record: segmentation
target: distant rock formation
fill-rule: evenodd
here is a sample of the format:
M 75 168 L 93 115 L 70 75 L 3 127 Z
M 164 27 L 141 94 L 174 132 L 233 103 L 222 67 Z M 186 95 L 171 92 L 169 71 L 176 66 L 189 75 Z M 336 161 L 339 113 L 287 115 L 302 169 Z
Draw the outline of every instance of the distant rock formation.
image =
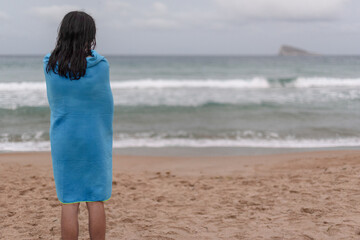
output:
M 282 45 L 280 49 L 278 55 L 281 56 L 319 56 L 319 54 L 311 52 L 291 46 L 287 45 Z

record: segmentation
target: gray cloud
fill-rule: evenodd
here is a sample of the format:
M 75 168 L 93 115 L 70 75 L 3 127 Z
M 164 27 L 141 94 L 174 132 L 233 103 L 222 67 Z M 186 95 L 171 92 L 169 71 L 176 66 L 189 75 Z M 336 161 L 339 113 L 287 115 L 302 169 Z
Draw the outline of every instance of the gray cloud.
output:
M 220 8 L 222 14 L 231 18 L 248 20 L 254 19 L 277 20 L 331 20 L 337 18 L 340 14 L 348 0 L 272 0 L 215 0 L 216 3 Z
M 2 11 L 0 11 L 0 20 L 7 20 L 9 17 L 10 16 L 6 13 Z
M 170 12 L 166 4 L 158 1 L 144 7 L 139 7 L 133 4 L 125 2 L 111 0 L 107 1 L 103 8 L 98 9 L 93 14 L 99 18 L 106 19 L 108 23 L 114 24 L 115 27 L 120 28 L 128 28 L 155 29 L 173 29 L 178 28 L 181 24 L 181 19 L 179 19 L 176 12 Z
M 44 6 L 32 7 L 29 11 L 30 13 L 34 15 L 51 21 L 57 23 L 59 23 L 65 14 L 70 11 L 76 10 L 80 10 L 78 6 L 72 5 L 68 5 L 64 4 L 66 5 L 58 5 Z
M 174 0 L 155 0 L 151 1 L 133 0 L 79 0 L 75 1 L 69 0 L 18 0 L 3 2 L 0 11 L 0 35 L 1 39 L 0 54 L 23 53 L 41 53 L 48 52 L 54 45 L 60 21 L 67 12 L 74 10 L 83 10 L 94 16 L 98 29 L 97 40 L 97 48 L 104 53 L 119 54 L 268 54 L 275 53 L 280 45 L 286 43 L 324 53 L 345 53 L 352 54 L 360 52 L 357 44 L 360 40 L 360 29 L 357 24 L 360 20 L 358 13 L 360 6 L 360 1 L 354 0 L 198 0 L 194 1 Z

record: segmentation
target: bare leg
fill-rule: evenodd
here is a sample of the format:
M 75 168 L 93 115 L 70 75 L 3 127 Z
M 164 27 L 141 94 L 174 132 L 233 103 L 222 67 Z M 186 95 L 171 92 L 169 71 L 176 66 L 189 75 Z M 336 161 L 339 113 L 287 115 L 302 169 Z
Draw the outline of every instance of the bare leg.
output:
M 72 204 L 63 204 L 62 206 L 61 221 L 61 230 L 62 240 L 77 240 L 79 231 L 78 217 L 79 203 L 76 203 Z
M 89 214 L 89 225 L 90 239 L 93 240 L 105 240 L 106 224 L 106 219 L 105 214 L 104 203 L 102 202 L 87 202 L 87 206 Z

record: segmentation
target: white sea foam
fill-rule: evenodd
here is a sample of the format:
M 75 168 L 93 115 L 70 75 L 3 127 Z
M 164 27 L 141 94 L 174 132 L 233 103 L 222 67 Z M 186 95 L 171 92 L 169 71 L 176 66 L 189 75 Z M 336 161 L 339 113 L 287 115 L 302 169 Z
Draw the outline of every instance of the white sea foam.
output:
M 306 78 L 300 77 L 301 78 L 297 78 L 293 85 L 298 88 L 302 88 L 321 87 L 360 87 L 360 78 L 326 78 L 322 77 Z
M 270 86 L 268 82 L 265 78 L 253 78 L 251 79 L 239 79 L 217 80 L 213 79 L 201 80 L 157 80 L 149 79 L 129 81 L 125 81 L 121 82 L 117 81 L 111 83 L 112 88 L 117 89 L 132 89 L 136 88 L 140 89 L 149 88 L 237 88 L 241 89 L 246 88 L 269 88 Z
M 185 79 L 181 80 L 173 79 L 151 79 L 129 80 L 119 81 L 115 80 L 111 80 L 111 85 L 112 89 L 146 89 L 151 88 L 155 89 L 170 88 L 199 88 L 240 89 L 259 89 L 275 87 L 292 87 L 301 88 L 324 87 L 360 87 L 360 78 L 338 78 L 316 77 L 300 77 L 283 85 L 276 84 L 276 79 L 272 85 L 266 78 L 260 77 L 254 77 L 256 78 L 244 79 Z M 4 82 L 0 84 L 0 91 L 23 91 L 21 90 L 32 91 L 45 91 L 46 87 L 45 82 Z
M 360 138 L 344 138 L 342 139 L 316 139 L 282 140 L 278 139 L 270 140 L 246 139 L 130 139 L 118 140 L 114 141 L 114 148 L 148 147 L 150 148 L 163 147 L 235 147 L 245 147 L 252 148 L 256 147 L 267 148 L 321 148 L 344 147 L 351 147 L 360 146 Z
M 164 88 L 241 88 L 266 88 L 270 87 L 268 81 L 264 78 L 253 78 L 251 79 L 237 79 L 219 80 L 213 79 L 195 80 L 188 79 L 184 80 L 160 79 L 143 79 L 137 80 L 115 81 L 111 81 L 111 85 L 112 89 L 140 89 L 155 88 L 159 89 Z M 4 83 L 0 83 L 0 91 L 10 91 L 33 90 L 45 90 L 46 86 L 44 82 L 8 82 Z
M 360 138 L 349 138 L 327 139 L 273 139 L 269 140 L 249 139 L 181 139 L 177 138 L 169 139 L 153 138 L 155 139 L 145 138 L 130 138 L 126 139 L 122 139 L 114 140 L 113 145 L 114 148 L 133 148 L 137 147 L 144 148 L 184 147 L 200 148 L 209 147 L 233 147 L 256 148 L 295 148 L 299 149 L 324 148 L 347 147 L 360 147 Z M 50 151 L 50 142 L 46 141 L 37 141 L 35 142 L 30 141 L 26 142 L 0 142 L 0 151 Z
M 201 106 L 208 103 L 212 103 L 240 105 L 259 105 L 263 103 L 285 104 L 290 103 L 298 104 L 321 103 L 345 101 L 352 101 L 360 99 L 360 79 L 341 79 L 319 78 L 299 78 L 296 80 L 287 82 L 285 87 L 279 82 L 269 81 L 262 78 L 255 78 L 247 80 L 243 79 L 223 80 L 154 80 L 150 79 L 126 81 L 111 81 L 114 99 L 114 104 L 124 106 L 157 106 L 161 105 L 172 106 Z M 26 106 L 35 107 L 48 106 L 46 94 L 46 86 L 44 82 L 12 82 L 10 83 L 0 83 L 0 108 L 11 109 L 15 109 Z M 298 91 L 298 89 L 304 89 L 304 91 Z
M 28 151 L 50 151 L 50 142 L 48 141 L 41 141 L 39 142 L 29 141 L 27 142 L 0 142 L 0 152 L 15 151 L 19 152 Z
M 0 83 L 0 91 L 12 91 L 33 90 L 31 91 L 38 90 L 46 90 L 46 84 L 43 82 L 4 82 Z

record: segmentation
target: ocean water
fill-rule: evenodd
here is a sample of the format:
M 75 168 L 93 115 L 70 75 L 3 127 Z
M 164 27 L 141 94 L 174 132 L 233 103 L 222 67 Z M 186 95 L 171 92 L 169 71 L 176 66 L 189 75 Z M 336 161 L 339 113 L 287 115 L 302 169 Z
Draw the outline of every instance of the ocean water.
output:
M 360 148 L 360 56 L 285 57 L 269 56 L 106 56 L 110 64 L 110 78 L 115 107 L 114 112 L 114 149 L 190 148 L 194 149 L 217 148 L 222 151 L 242 149 L 282 149 Z M 42 65 L 42 56 L 0 56 L 0 151 L 37 151 L 50 150 L 49 135 L 50 110 L 48 105 Z

